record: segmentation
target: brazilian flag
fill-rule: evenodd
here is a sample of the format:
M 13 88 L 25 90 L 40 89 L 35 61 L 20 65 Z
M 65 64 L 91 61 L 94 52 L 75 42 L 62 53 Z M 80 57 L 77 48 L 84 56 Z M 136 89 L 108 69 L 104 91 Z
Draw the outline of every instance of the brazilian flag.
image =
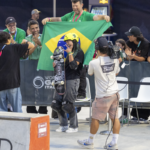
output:
M 85 55 L 84 64 L 86 65 L 90 64 L 89 63 L 92 59 L 95 51 L 94 46 L 94 40 L 101 36 L 112 24 L 109 21 L 108 23 L 104 20 L 100 21 L 96 21 L 80 22 L 53 22 L 47 23 L 44 27 L 42 37 L 42 48 L 39 60 L 37 69 L 42 70 L 47 70 L 52 71 L 54 70 L 53 65 L 52 66 L 53 60 L 49 57 L 53 55 L 55 49 L 59 46 L 63 46 L 65 50 L 65 47 L 64 36 L 69 33 L 75 33 L 79 36 L 80 40 L 80 45 Z

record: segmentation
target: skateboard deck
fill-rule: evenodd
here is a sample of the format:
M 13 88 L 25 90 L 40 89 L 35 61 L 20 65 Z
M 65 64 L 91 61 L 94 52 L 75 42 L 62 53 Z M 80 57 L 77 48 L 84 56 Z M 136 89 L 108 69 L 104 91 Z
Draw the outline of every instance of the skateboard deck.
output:
M 64 48 L 60 46 L 61 47 L 57 47 L 54 52 L 53 55 L 52 57 L 51 55 L 51 59 L 53 59 L 55 64 L 57 65 L 54 68 L 54 80 L 52 84 L 55 88 L 58 94 L 60 95 L 64 95 L 66 88 L 65 74 L 65 70 L 64 55 Z

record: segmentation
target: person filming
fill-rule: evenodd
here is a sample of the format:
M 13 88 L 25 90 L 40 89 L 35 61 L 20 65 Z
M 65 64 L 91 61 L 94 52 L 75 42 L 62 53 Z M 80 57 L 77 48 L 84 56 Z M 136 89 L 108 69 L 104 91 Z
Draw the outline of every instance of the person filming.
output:
M 79 145 L 85 148 L 92 149 L 94 148 L 94 139 L 97 132 L 99 128 L 99 121 L 104 121 L 106 117 L 107 113 L 109 113 L 109 116 L 113 123 L 113 134 L 112 141 L 108 144 L 104 146 L 105 149 L 110 150 L 117 150 L 118 148 L 117 143 L 119 135 L 120 129 L 120 122 L 118 118 L 118 110 L 119 100 L 118 87 L 116 79 L 116 74 L 117 76 L 120 71 L 119 62 L 118 58 L 120 57 L 111 59 L 110 50 L 108 43 L 108 41 L 103 37 L 99 37 L 95 43 L 95 48 L 98 52 L 98 58 L 91 61 L 89 64 L 88 74 L 92 76 L 94 73 L 95 79 L 95 83 L 96 93 L 95 100 L 92 105 L 92 121 L 90 130 L 90 134 L 88 138 L 84 140 L 79 140 L 77 141 Z M 119 49 L 118 47 L 118 51 L 119 53 Z

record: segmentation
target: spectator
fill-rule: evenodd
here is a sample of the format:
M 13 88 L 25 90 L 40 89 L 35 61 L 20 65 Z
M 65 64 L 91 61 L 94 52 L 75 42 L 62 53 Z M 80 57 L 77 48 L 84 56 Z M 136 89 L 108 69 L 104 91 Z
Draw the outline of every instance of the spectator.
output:
M 119 52 L 121 52 L 121 56 L 119 60 L 120 64 L 126 57 L 125 50 L 127 47 L 125 40 L 121 39 L 119 39 L 115 42 L 118 47 L 120 47 L 121 51 Z M 124 121 L 125 119 L 127 123 L 128 119 L 127 114 L 127 108 L 124 108 L 124 113 L 119 119 L 121 123 L 122 121 L 122 117 Z
M 38 21 L 39 19 L 39 15 L 40 11 L 36 9 L 35 9 L 31 11 L 31 18 L 32 19 L 28 20 L 28 23 L 32 20 Z M 27 35 L 33 34 L 30 32 L 30 30 L 28 26 L 27 25 Z
M 141 62 L 146 60 L 147 58 L 148 53 L 150 45 L 149 47 L 149 43 L 150 44 L 148 40 L 144 38 L 139 28 L 135 26 L 133 26 L 129 31 L 125 33 L 128 36 L 129 40 L 128 39 L 127 44 L 128 48 L 125 51 L 128 56 L 128 60 L 129 59 L 133 61 L 139 61 Z M 140 117 L 140 123 L 148 123 L 149 111 L 148 109 L 138 109 L 139 119 Z M 136 109 L 132 109 L 131 115 L 134 117 L 131 119 L 131 122 L 136 122 L 138 121 L 136 111 Z
M 125 50 L 127 47 L 126 43 L 123 39 L 119 39 L 115 42 L 118 47 L 120 47 L 120 53 L 121 57 L 119 59 L 120 64 L 123 60 L 124 62 L 124 60 L 126 57 Z
M 30 42 L 26 43 L 26 39 L 22 41 L 22 45 L 20 44 L 11 44 L 11 37 L 9 33 L 5 32 L 0 32 L 0 111 L 8 111 L 7 106 L 7 102 L 10 103 L 14 112 L 22 112 L 22 98 L 20 90 L 20 57 L 26 58 L 29 55 L 34 51 L 34 45 L 31 43 Z
M 25 31 L 19 28 L 17 28 L 17 24 L 15 18 L 13 17 L 8 17 L 6 20 L 5 24 L 6 24 L 7 29 L 3 30 L 6 32 L 10 34 L 11 36 L 11 43 L 13 44 L 17 44 L 15 43 L 20 44 L 21 44 L 23 39 L 25 39 L 26 34 Z
M 30 60 L 38 60 L 41 52 L 41 37 L 42 35 L 38 33 L 40 32 L 39 23 L 37 21 L 33 20 L 31 20 L 30 22 L 29 20 L 28 26 L 31 33 L 30 35 L 26 37 L 26 40 L 34 44 L 35 45 L 34 50 L 34 51 L 29 57 Z M 30 113 L 38 113 L 38 112 L 42 114 L 47 114 L 47 107 L 39 107 L 39 110 L 37 111 L 35 106 L 27 106 L 27 112 Z

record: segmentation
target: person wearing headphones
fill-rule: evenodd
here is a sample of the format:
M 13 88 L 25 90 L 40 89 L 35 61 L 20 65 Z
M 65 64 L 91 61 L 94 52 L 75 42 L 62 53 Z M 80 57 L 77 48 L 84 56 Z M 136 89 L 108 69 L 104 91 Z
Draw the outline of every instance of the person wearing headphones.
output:
M 89 64 L 88 74 L 92 76 L 94 73 L 95 79 L 95 83 L 96 93 L 95 100 L 92 105 L 92 121 L 91 125 L 89 138 L 88 138 L 84 140 L 79 140 L 77 141 L 79 145 L 85 148 L 92 149 L 94 148 L 94 141 L 93 141 L 97 132 L 99 128 L 99 121 L 104 121 L 106 117 L 107 113 L 109 113 L 109 117 L 110 117 L 113 123 L 113 136 L 112 141 L 108 144 L 104 146 L 105 149 L 110 150 L 118 150 L 117 142 L 118 140 L 120 129 L 120 122 L 118 118 L 118 112 L 119 100 L 118 87 L 116 79 L 116 75 L 120 72 L 119 61 L 118 59 L 111 59 L 109 55 L 109 47 L 107 39 L 103 37 L 101 37 L 96 40 L 95 45 L 95 46 L 96 51 L 97 49 L 98 55 L 97 59 L 92 60 Z
M 78 132 L 78 124 L 77 115 L 75 110 L 74 103 L 77 98 L 79 85 L 80 81 L 80 74 L 83 66 L 84 58 L 84 54 L 82 50 L 80 49 L 80 45 L 78 44 L 79 40 L 79 38 L 77 34 L 73 33 L 70 33 L 65 35 L 64 40 L 66 43 L 67 49 L 65 50 L 67 53 L 68 54 L 65 62 L 65 68 L 66 86 L 66 90 L 64 95 L 62 96 L 58 95 L 55 89 L 54 94 L 52 104 L 51 106 L 53 110 L 57 112 L 60 124 L 60 127 L 55 131 L 58 132 L 65 132 L 69 133 Z M 70 120 L 70 126 L 68 129 L 68 120 L 66 114 L 66 113 L 69 114 Z M 53 63 L 53 67 L 57 66 L 55 65 L 57 64 Z

